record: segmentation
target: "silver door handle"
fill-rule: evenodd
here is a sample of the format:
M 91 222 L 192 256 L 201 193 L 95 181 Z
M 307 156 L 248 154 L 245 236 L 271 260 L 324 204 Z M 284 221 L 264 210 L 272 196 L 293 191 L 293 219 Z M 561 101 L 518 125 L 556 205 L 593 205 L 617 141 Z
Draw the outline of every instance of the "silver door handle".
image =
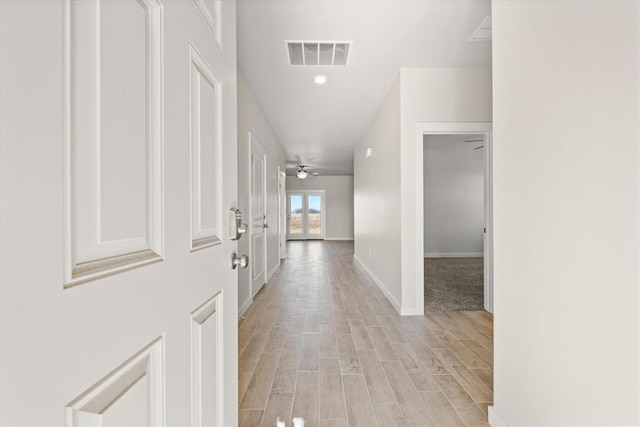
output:
M 245 268 L 248 266 L 249 262 L 249 257 L 245 254 L 238 256 L 236 252 L 233 252 L 231 256 L 231 260 L 232 268 L 235 270 L 239 265 L 241 268 Z

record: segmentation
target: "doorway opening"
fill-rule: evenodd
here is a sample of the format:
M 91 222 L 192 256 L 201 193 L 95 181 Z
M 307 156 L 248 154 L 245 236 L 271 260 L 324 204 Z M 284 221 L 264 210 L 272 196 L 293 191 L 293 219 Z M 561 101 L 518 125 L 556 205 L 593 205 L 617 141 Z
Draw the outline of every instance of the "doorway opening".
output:
M 325 190 L 306 191 L 302 190 L 301 191 L 287 192 L 287 240 L 323 240 L 326 234 L 325 205 Z
M 490 123 L 422 123 L 420 129 L 418 146 L 420 153 L 418 161 L 417 205 L 419 252 L 420 285 L 423 290 L 425 312 L 452 311 L 493 311 L 492 242 L 492 144 Z

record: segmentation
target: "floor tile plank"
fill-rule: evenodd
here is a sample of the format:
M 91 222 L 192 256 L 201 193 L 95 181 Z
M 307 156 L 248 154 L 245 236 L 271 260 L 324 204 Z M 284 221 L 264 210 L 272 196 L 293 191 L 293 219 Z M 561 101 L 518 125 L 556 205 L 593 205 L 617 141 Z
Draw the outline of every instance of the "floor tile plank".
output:
M 370 398 L 373 404 L 384 403 L 395 403 L 396 401 L 394 394 L 384 370 L 374 350 L 359 350 L 358 354 L 362 369 L 369 392 Z
M 298 371 L 318 371 L 319 341 L 318 333 L 306 333 L 302 335 L 302 345 L 298 367 Z
M 244 350 L 240 356 L 239 361 L 239 374 L 252 373 L 257 363 L 266 344 L 269 334 L 267 333 L 256 333 L 258 334 L 253 334 Z
M 368 334 L 379 356 L 380 360 L 398 360 L 398 357 L 394 351 L 386 336 L 380 327 L 367 327 Z
M 442 426 L 458 427 L 459 426 L 464 427 L 464 423 L 460 418 L 443 393 L 439 391 L 432 391 L 428 392 L 420 392 L 421 395 L 437 425 Z
M 355 346 L 357 350 L 362 349 L 373 349 L 374 347 L 368 335 L 367 330 L 362 319 L 350 319 L 349 324 L 352 334 L 353 341 Z
M 259 426 L 263 414 L 263 410 L 244 410 L 240 409 L 239 412 L 239 427 L 254 427 Z
M 354 427 L 360 426 L 365 427 L 376 426 L 376 421 L 372 405 L 369 399 L 367 389 L 363 375 L 343 375 L 343 380 L 346 404 L 349 426 Z
M 319 425 L 318 401 L 318 372 L 298 372 L 297 374 L 292 417 L 302 417 L 305 421 L 305 427 L 313 427 Z
M 338 350 L 341 372 L 343 375 L 348 374 L 362 374 L 358 357 L 351 335 L 341 335 L 337 337 Z
M 266 405 L 272 385 L 274 376 L 279 358 L 279 354 L 275 353 L 263 353 L 259 361 L 240 406 L 241 409 L 264 409 Z
M 431 417 L 428 410 L 421 397 L 413 385 L 408 375 L 399 361 L 383 361 L 382 363 L 395 395 L 399 406 L 404 416 L 406 422 L 408 426 L 422 426 L 424 425 L 435 426 L 435 422 Z
M 402 413 L 397 404 L 393 403 L 394 404 L 374 404 L 374 410 L 377 418 L 378 426 L 385 427 L 402 427 L 406 426 Z
M 338 359 L 320 359 L 319 378 L 319 409 L 320 419 L 346 419 L 345 401 L 339 363 Z
M 319 358 L 338 358 L 337 344 L 336 337 L 334 329 L 332 325 L 325 325 L 321 324 L 319 327 Z
M 261 426 L 268 427 L 275 427 L 278 419 L 284 422 L 288 426 L 291 422 L 291 417 L 293 401 L 293 393 L 272 392 L 269 397 L 265 411 L 261 422 Z

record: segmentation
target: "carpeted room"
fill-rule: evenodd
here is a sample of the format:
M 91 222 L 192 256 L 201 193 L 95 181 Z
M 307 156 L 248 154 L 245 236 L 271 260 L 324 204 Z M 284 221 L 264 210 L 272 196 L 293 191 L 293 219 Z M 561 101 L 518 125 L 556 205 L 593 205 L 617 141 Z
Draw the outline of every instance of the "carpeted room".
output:
M 458 311 L 479 311 L 484 309 L 484 233 L 485 216 L 484 193 L 485 148 L 482 135 L 424 135 L 424 248 L 425 312 Z

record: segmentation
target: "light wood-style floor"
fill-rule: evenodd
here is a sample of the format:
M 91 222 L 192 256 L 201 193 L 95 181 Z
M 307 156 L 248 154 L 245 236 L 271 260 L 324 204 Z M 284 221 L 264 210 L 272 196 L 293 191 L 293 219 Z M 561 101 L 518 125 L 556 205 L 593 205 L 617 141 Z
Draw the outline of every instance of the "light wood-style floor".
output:
M 239 426 L 275 426 L 277 416 L 290 425 L 292 417 L 305 417 L 305 427 L 324 426 L 487 426 L 487 407 L 493 400 L 493 317 L 487 312 L 449 312 L 423 316 L 401 317 L 354 259 L 352 242 L 311 241 L 307 242 L 289 242 L 287 259 L 273 278 L 256 297 L 239 325 Z

